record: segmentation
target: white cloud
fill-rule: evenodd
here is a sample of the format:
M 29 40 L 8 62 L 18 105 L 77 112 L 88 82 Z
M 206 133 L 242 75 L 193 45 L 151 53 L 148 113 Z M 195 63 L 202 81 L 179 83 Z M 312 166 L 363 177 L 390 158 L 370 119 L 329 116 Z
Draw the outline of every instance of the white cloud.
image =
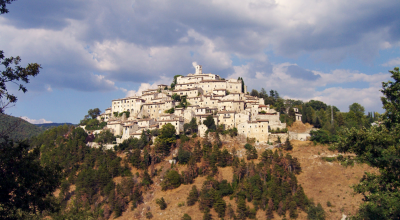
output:
M 170 82 L 171 80 L 170 78 L 163 76 L 161 76 L 157 81 L 152 84 L 148 83 L 141 83 L 141 84 L 136 92 L 136 90 L 131 90 L 127 91 L 126 89 L 122 90 L 126 92 L 126 97 L 137 96 L 141 96 L 143 91 L 150 89 L 156 89 L 157 87 L 157 85 L 164 84 Z
M 371 87 L 362 89 L 350 88 L 332 87 L 334 88 L 328 88 L 324 90 L 319 92 L 315 92 L 313 97 L 309 99 L 319 100 L 333 105 L 338 107 L 342 111 L 347 112 L 350 105 L 356 102 L 360 104 L 365 107 L 367 111 L 382 111 L 382 108 L 376 108 L 382 106 L 380 99 L 382 93 L 378 90 L 382 89 L 378 87 Z
M 382 66 L 391 67 L 395 66 L 398 67 L 400 66 L 400 57 L 398 57 L 393 59 L 392 59 L 389 61 L 383 64 L 382 65 Z
M 20 117 L 20 118 L 27 121 L 32 124 L 41 124 L 48 123 L 52 123 L 52 121 L 48 121 L 48 120 L 41 118 L 43 119 L 31 119 L 25 116 L 24 116 Z
M 390 78 L 390 74 L 383 73 L 379 73 L 371 75 L 354 71 L 339 69 L 326 73 L 315 71 L 311 71 L 320 77 L 315 80 L 308 80 L 299 78 L 295 78 L 287 74 L 287 67 L 296 64 L 286 63 L 274 64 L 271 72 L 259 70 L 249 64 L 236 67 L 234 67 L 235 72 L 228 78 L 235 78 L 242 76 L 249 90 L 254 89 L 260 90 L 262 88 L 277 90 L 281 95 L 284 94 L 284 98 L 297 99 L 308 101 L 312 99 L 320 100 L 336 106 L 343 111 L 348 111 L 348 106 L 355 102 L 357 102 L 364 106 L 368 111 L 382 111 L 380 98 L 382 94 L 379 90 L 381 89 L 381 82 L 386 81 Z M 343 83 L 354 83 L 354 87 L 363 82 L 365 88 L 344 88 L 339 85 Z

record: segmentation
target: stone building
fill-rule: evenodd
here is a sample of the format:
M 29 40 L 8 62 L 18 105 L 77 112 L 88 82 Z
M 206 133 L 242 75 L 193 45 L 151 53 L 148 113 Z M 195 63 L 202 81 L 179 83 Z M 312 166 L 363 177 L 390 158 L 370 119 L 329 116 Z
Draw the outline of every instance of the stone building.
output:
M 119 142 L 130 137 L 140 137 L 142 131 L 160 128 L 164 125 L 170 123 L 176 128 L 176 135 L 183 132 L 184 123 L 189 123 L 194 117 L 196 119 L 200 136 L 204 135 L 207 128 L 203 123 L 206 118 L 211 115 L 217 125 L 224 125 L 225 129 L 237 128 L 239 134 L 250 138 L 254 138 L 260 141 L 268 141 L 269 129 L 285 128 L 286 124 L 279 121 L 280 114 L 264 103 L 264 99 L 247 95 L 247 86 L 242 87 L 242 80 L 230 79 L 226 80 L 215 74 L 201 72 L 203 67 L 197 64 L 195 73 L 177 77 L 177 82 L 173 90 L 168 86 L 164 84 L 157 85 L 157 89 L 150 89 L 143 91 L 141 95 L 112 100 L 111 106 L 99 117 L 108 122 L 107 127 L 116 135 L 120 135 L 123 137 L 116 142 Z M 174 94 L 185 97 L 189 105 L 185 108 L 181 107 L 180 102 L 171 99 Z M 123 118 L 115 116 L 122 112 L 130 112 L 129 118 Z M 301 114 L 296 110 L 296 120 L 301 120 Z

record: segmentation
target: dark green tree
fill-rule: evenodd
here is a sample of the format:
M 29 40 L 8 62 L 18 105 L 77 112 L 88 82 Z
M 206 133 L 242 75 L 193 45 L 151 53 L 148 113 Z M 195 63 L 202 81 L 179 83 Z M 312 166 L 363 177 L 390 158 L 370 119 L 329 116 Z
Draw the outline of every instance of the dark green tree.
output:
M 292 143 L 291 145 L 289 138 L 289 137 L 287 137 L 286 141 L 283 147 L 285 149 L 283 150 L 290 151 L 293 149 Z
M 212 215 L 210 214 L 210 210 L 207 206 L 204 211 L 203 218 L 203 220 L 212 220 Z
M 177 171 L 173 170 L 169 170 L 166 174 L 163 181 L 162 181 L 160 185 L 161 185 L 163 191 L 165 190 L 177 188 L 181 185 L 181 177 L 179 173 Z
M 171 147 L 172 144 L 175 143 L 176 139 L 176 132 L 175 127 L 171 124 L 169 123 L 165 125 L 160 129 L 160 134 L 156 139 L 156 151 L 162 155 L 163 156 L 165 156 L 169 154 Z
M 400 185 L 400 143 L 400 115 L 399 111 L 400 95 L 399 91 L 400 85 L 400 77 L 399 68 L 395 68 L 391 73 L 394 80 L 382 83 L 383 87 L 381 91 L 384 96 L 382 100 L 385 109 L 384 118 L 385 124 L 380 126 L 373 126 L 369 128 L 357 128 L 345 129 L 338 144 L 338 150 L 341 152 L 348 152 L 355 153 L 358 159 L 366 162 L 370 165 L 379 169 L 379 174 L 373 173 L 366 173 L 360 181 L 360 183 L 354 187 L 355 192 L 360 193 L 364 196 L 364 203 L 360 205 L 359 213 L 354 218 L 361 219 L 396 219 L 400 217 L 400 192 L 398 189 Z
M 147 186 L 151 185 L 153 182 L 150 176 L 147 171 L 148 170 L 145 170 L 142 178 L 142 185 Z
M 203 124 L 206 125 L 209 130 L 216 130 L 216 127 L 214 119 L 212 115 L 210 115 L 205 118 L 207 119 L 203 121 Z
M 218 214 L 218 217 L 223 218 L 225 215 L 226 206 L 226 202 L 221 198 L 220 198 L 216 200 L 213 205 L 214 209 Z
M 189 206 L 191 206 L 195 204 L 198 200 L 199 194 L 197 189 L 195 185 L 193 185 L 191 190 L 188 195 L 186 204 Z
M 31 63 L 24 67 L 20 66 L 21 59 L 19 56 L 15 57 L 5 58 L 4 53 L 1 49 L 0 52 L 0 62 L 3 67 L 4 65 L 4 70 L 1 71 L 0 78 L 0 100 L 2 101 L 0 107 L 0 114 L 4 113 L 4 109 L 17 102 L 17 97 L 14 95 L 8 92 L 7 87 L 10 83 L 14 83 L 14 84 L 18 85 L 18 90 L 23 92 L 27 92 L 27 89 L 24 84 L 25 83 L 29 83 L 29 77 L 34 77 L 39 74 L 40 65 L 36 63 Z M 1 14 L 8 12 L 8 11 L 5 7 L 5 3 L 12 3 L 9 0 L 5 2 L 2 0 L 0 3 L 1 8 L 0 9 Z M 17 82 L 22 81 L 23 83 L 19 83 Z
M 99 116 L 101 114 L 101 110 L 100 112 L 99 108 L 94 108 L 96 109 L 92 109 L 88 110 L 88 114 L 92 119 L 96 119 L 98 115 Z
M 316 207 L 314 204 L 312 204 L 308 207 L 307 214 L 307 219 L 312 220 L 325 220 L 325 212 L 320 203 L 318 203 Z
M 53 211 L 55 207 L 50 197 L 53 192 L 60 186 L 61 169 L 57 166 L 48 166 L 42 167 L 39 160 L 39 148 L 37 147 L 31 150 L 29 145 L 25 143 L 15 143 L 3 137 L 0 141 L 0 219 L 22 219 L 27 218 L 31 214 L 35 214 L 44 210 Z
M 393 71 L 389 71 L 392 75 L 394 82 L 392 81 L 384 82 L 382 83 L 382 87 L 383 87 L 381 91 L 384 95 L 381 99 L 383 106 L 383 107 L 386 111 L 383 113 L 382 117 L 384 121 L 387 128 L 391 128 L 393 126 L 397 126 L 395 125 L 400 124 L 400 104 L 399 99 L 400 83 L 400 76 L 399 67 L 395 67 Z

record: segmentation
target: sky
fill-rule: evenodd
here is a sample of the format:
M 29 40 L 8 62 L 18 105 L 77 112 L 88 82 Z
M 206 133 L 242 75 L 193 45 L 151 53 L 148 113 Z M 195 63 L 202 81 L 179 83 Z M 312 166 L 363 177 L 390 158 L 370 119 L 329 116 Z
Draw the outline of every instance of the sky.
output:
M 120 0 L 116 1 L 102 0 L 18 0 L 7 6 L 10 13 L 0 15 L 0 47 L 6 57 L 21 56 L 22 64 L 35 63 L 41 64 L 40 74 L 29 81 L 27 93 L 19 92 L 11 83 L 7 88 L 18 97 L 17 103 L 5 112 L 34 123 L 59 122 L 79 123 L 89 109 L 98 108 L 103 111 L 111 105 L 111 100 L 132 95 L 160 84 L 170 84 L 175 74 L 186 75 L 194 72 L 193 63 L 202 64 L 203 72 L 216 74 L 228 79 L 242 77 L 249 89 L 277 90 L 282 98 L 309 100 L 320 100 L 345 112 L 352 103 L 356 102 L 364 106 L 366 111 L 383 112 L 380 99 L 382 83 L 391 79 L 389 71 L 400 64 L 400 17 L 398 13 L 400 0 L 304 0 L 300 1 L 286 0 L 216 0 L 188 1 L 165 0 L 161 1 L 145 0 Z

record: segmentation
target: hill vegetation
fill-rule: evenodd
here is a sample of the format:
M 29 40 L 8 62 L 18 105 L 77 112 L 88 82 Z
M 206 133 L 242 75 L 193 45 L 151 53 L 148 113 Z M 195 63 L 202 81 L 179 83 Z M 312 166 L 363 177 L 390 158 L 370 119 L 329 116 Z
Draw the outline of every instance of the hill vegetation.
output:
M 21 141 L 30 138 L 39 134 L 43 132 L 44 129 L 30 123 L 20 118 L 11 116 L 4 114 L 0 114 L 0 134 L 4 134 L 6 135 L 11 139 L 17 141 Z

